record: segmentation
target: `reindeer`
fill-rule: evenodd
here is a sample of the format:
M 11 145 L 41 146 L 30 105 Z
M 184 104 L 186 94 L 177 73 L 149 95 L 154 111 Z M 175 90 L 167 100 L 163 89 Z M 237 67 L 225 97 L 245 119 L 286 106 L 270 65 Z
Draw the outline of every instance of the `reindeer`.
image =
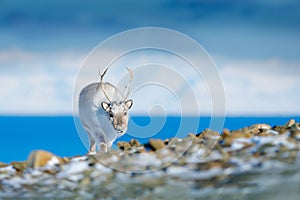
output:
M 89 154 L 95 154 L 98 145 L 99 150 L 106 152 L 110 150 L 113 143 L 117 138 L 123 135 L 127 132 L 128 120 L 128 110 L 133 106 L 133 101 L 128 98 L 130 90 L 130 84 L 132 80 L 133 76 L 132 70 L 127 68 L 130 78 L 128 84 L 125 88 L 123 92 L 113 85 L 107 82 L 103 82 L 103 79 L 108 69 L 108 66 L 101 75 L 99 70 L 100 82 L 90 84 L 81 90 L 79 97 L 79 114 L 81 122 L 85 130 L 88 134 L 90 143 Z

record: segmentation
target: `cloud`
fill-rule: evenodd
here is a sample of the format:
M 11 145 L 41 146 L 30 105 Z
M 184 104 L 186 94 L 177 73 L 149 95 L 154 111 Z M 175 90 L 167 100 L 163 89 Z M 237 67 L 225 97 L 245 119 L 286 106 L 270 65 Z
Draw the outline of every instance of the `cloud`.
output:
M 0 114 L 72 114 L 73 110 L 72 106 L 74 85 L 85 53 L 72 51 L 49 53 L 45 54 L 19 49 L 13 49 L 0 52 L 0 81 L 5 87 L 0 87 Z M 133 87 L 137 87 L 146 81 L 157 81 L 165 85 L 149 85 L 136 90 L 132 96 L 135 102 L 132 114 L 162 113 L 173 114 L 180 113 L 180 109 L 185 109 L 185 114 L 192 115 L 206 115 L 212 112 L 212 101 L 210 91 L 205 82 L 205 77 L 201 78 L 193 73 L 192 68 L 180 59 L 168 54 L 157 54 L 141 52 L 116 61 L 109 71 L 105 80 L 117 84 L 120 78 L 124 78 L 122 85 L 126 84 L 126 66 L 136 67 L 140 66 L 142 68 L 136 68 Z M 226 97 L 226 110 L 228 115 L 287 115 L 300 113 L 300 107 L 298 102 L 300 94 L 296 92 L 300 86 L 298 76 L 300 72 L 299 63 L 275 59 L 259 60 L 235 60 L 215 56 L 223 81 Z M 97 67 L 99 63 L 97 59 L 92 61 L 96 67 L 88 71 L 81 84 L 84 84 L 98 80 Z M 194 92 L 197 103 L 193 101 L 189 92 Z M 108 50 L 103 56 L 113 54 Z M 147 68 L 143 68 L 141 64 L 146 64 Z M 194 109 L 198 105 L 199 111 Z
M 299 35 L 300 3 L 296 0 L 288 0 L 239 2 L 233 1 L 228 3 L 221 0 L 210 1 L 180 0 L 175 1 L 159 0 L 148 2 L 133 0 L 129 3 L 93 1 L 89 3 L 76 0 L 70 5 L 58 0 L 43 2 L 32 0 L 17 2 L 2 0 L 0 8 L 0 80 L 2 85 L 0 89 L 0 114 L 72 114 L 73 87 L 82 62 L 90 50 L 101 41 L 114 34 L 134 27 L 153 26 L 159 26 L 171 28 L 185 33 L 201 43 L 217 61 L 224 83 L 226 95 L 227 113 L 231 115 L 267 114 L 299 114 L 300 110 L 298 105 L 300 80 L 298 80 L 299 70 Z M 108 81 L 115 83 L 126 73 L 125 67 L 141 63 L 149 63 L 154 60 L 174 66 L 179 73 L 188 78 L 189 82 L 196 91 L 201 114 L 211 113 L 212 103 L 209 89 L 204 81 L 205 77 L 199 79 L 182 61 L 164 55 L 156 57 L 147 53 L 138 56 L 128 57 L 115 63 L 117 67 L 108 72 Z M 173 112 L 178 112 L 178 105 L 171 94 L 162 89 L 145 87 L 146 94 L 140 91 L 135 97 L 138 102 L 134 108 L 136 112 L 145 112 L 145 103 L 149 108 L 153 103 L 167 105 L 166 110 Z M 97 69 L 101 60 L 115 53 L 105 50 L 102 57 L 95 57 L 91 64 L 95 66 L 94 71 L 87 72 L 82 79 L 82 85 L 99 79 Z M 180 81 L 169 82 L 171 88 L 183 97 L 185 104 L 191 103 L 190 96 L 184 93 L 187 87 L 183 87 Z M 168 76 L 156 71 L 153 76 L 160 80 Z M 160 101 L 151 99 L 153 95 L 164 97 Z M 188 113 L 194 113 L 193 106 L 189 106 Z M 220 59 L 217 55 L 224 56 Z M 119 65 L 123 67 L 120 71 Z
M 240 115 L 238 114 L 247 115 L 271 115 L 300 114 L 300 107 L 297 99 L 300 99 L 300 94 L 296 92 L 300 85 L 298 75 L 300 72 L 299 65 L 300 63 L 293 63 L 271 59 L 272 60 L 252 61 L 247 60 L 233 61 L 228 61 L 230 60 L 220 62 L 221 68 L 221 72 L 224 83 L 226 93 L 227 105 L 227 114 Z
M 44 54 L 33 52 L 29 52 L 19 49 L 12 49 L 10 50 L 0 52 L 0 80 L 3 85 L 0 89 L 1 98 L 0 99 L 0 110 L 1 114 L 70 114 L 72 110 L 72 98 L 74 79 L 78 72 L 82 60 L 82 56 L 80 53 L 68 52 L 60 53 Z

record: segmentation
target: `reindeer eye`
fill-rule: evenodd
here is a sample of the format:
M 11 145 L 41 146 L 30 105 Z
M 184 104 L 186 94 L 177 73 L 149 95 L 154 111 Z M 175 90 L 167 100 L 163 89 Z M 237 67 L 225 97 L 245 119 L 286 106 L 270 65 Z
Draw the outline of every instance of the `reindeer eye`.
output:
M 109 115 L 112 119 L 113 115 L 110 111 Z
M 125 110 L 124 115 L 127 115 L 127 112 Z

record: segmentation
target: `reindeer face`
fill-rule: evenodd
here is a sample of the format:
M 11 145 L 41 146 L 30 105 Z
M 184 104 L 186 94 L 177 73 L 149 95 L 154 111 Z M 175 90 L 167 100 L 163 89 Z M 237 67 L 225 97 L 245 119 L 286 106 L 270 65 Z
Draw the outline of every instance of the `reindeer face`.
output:
M 130 98 L 130 100 L 128 100 L 120 102 L 114 102 L 110 103 L 102 102 L 101 104 L 102 108 L 106 111 L 114 128 L 117 132 L 119 134 L 123 134 L 127 132 L 128 120 L 128 111 L 132 106 L 133 102 Z

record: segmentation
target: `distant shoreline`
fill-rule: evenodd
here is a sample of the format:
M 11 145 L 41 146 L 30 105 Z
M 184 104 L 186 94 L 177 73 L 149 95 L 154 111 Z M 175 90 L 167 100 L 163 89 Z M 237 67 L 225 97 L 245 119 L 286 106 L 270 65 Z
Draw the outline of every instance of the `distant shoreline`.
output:
M 81 155 L 86 154 L 87 150 L 80 138 L 74 124 L 73 116 L 0 116 L 0 130 L 1 136 L 0 145 L 2 150 L 0 153 L 0 161 L 7 163 L 14 161 L 19 161 L 26 160 L 30 152 L 34 149 L 44 149 L 62 157 L 69 157 L 75 155 Z M 224 127 L 233 130 L 239 129 L 252 124 L 261 123 L 265 123 L 272 126 L 285 124 L 289 119 L 293 118 L 297 121 L 300 121 L 300 116 L 273 116 L 255 117 L 240 117 L 226 117 Z M 157 134 L 153 135 L 153 139 L 165 139 L 173 137 L 177 130 L 177 126 L 180 118 L 172 116 L 169 121 L 161 131 Z M 129 132 L 115 142 L 114 148 L 117 149 L 117 141 L 129 141 L 132 139 L 137 139 L 142 143 L 146 143 L 149 138 L 139 138 L 140 134 L 139 130 L 131 130 L 129 126 Z M 198 131 L 192 131 L 196 134 L 209 127 L 210 117 L 208 116 L 200 117 L 200 125 Z M 142 126 L 148 124 L 150 120 L 149 116 L 131 116 L 131 119 L 135 119 L 138 124 Z M 183 137 L 192 132 L 187 127 Z M 84 138 L 85 133 L 82 134 Z M 8 155 L 7 152 L 11 152 Z

